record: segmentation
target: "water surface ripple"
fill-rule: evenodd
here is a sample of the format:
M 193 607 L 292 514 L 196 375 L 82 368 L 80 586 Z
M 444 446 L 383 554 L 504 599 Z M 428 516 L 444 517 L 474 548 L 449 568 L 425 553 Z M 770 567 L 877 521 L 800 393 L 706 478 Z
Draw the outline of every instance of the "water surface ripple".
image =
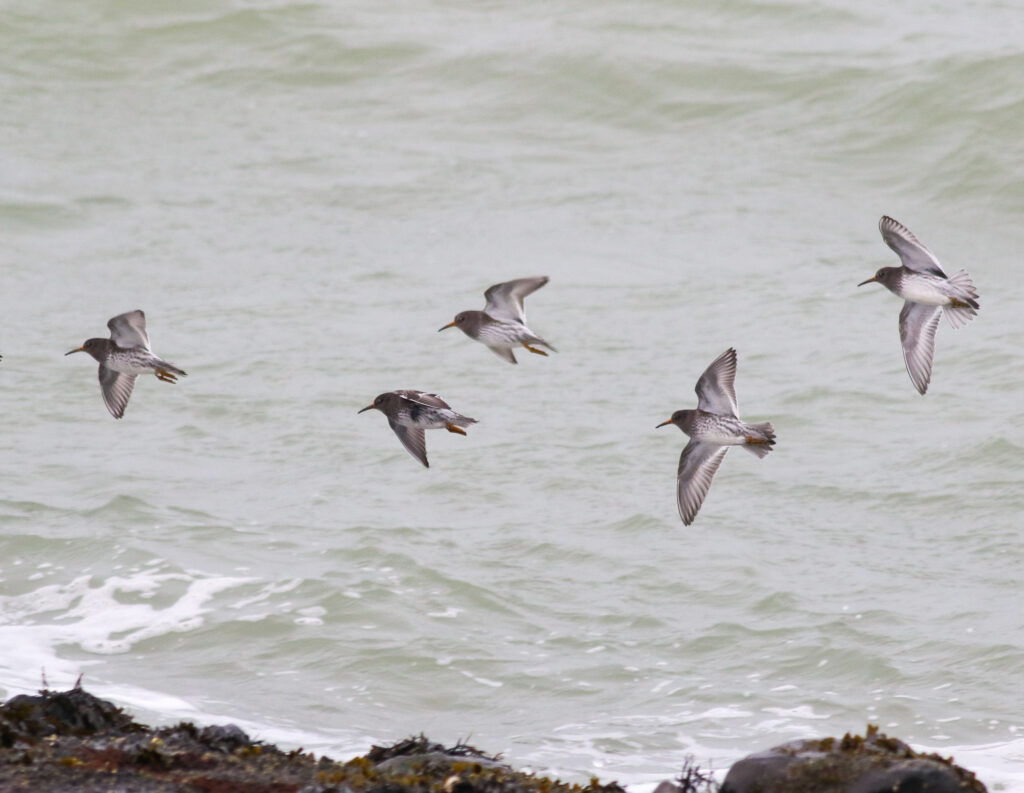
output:
M 263 738 L 343 756 L 421 729 L 437 741 L 464 738 L 534 769 L 641 784 L 674 775 L 687 752 L 720 769 L 745 752 L 793 738 L 859 730 L 870 721 L 916 745 L 956 755 L 995 790 L 1024 787 L 1020 685 L 1024 411 L 1021 282 L 1024 24 L 1014 4 L 793 2 L 481 4 L 253 0 L 41 3 L 7 5 L 0 37 L 0 222 L 4 231 L 0 394 L 6 418 L 0 463 L 0 694 L 71 684 L 81 671 L 87 686 L 152 720 L 233 720 Z M 895 260 L 874 227 L 883 212 L 910 226 L 950 269 L 969 268 L 983 298 L 980 318 L 959 333 L 940 326 L 931 393 L 915 394 L 900 359 L 895 298 L 854 285 Z M 695 525 L 685 530 L 675 513 L 674 475 L 683 435 L 653 426 L 694 401 L 694 380 L 727 346 L 739 349 L 738 397 L 746 418 L 774 421 L 780 444 L 767 460 L 731 453 Z M 62 357 L 114 314 L 144 307 L 155 349 L 190 372 L 175 388 L 141 380 L 122 423 L 104 412 L 91 362 Z M 509 367 L 458 334 L 434 332 L 496 281 L 541 273 L 552 281 L 528 301 L 530 324 L 560 350 Z M 379 392 L 396 388 L 434 389 L 478 423 L 466 438 L 431 432 L 429 471 L 412 462 L 378 414 L 355 415 Z

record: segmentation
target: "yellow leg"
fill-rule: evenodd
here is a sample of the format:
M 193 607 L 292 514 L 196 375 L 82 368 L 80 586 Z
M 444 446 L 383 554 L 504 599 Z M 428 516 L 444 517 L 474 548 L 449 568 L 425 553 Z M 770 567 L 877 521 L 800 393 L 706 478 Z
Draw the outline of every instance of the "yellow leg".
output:
M 450 432 L 464 435 L 468 434 L 464 430 L 450 423 L 446 423 L 446 429 Z
M 744 436 L 746 444 L 753 445 L 761 445 L 768 444 L 770 440 L 763 438 L 757 437 L 749 435 Z
M 526 349 L 532 353 L 544 356 L 548 356 L 547 352 L 534 347 L 524 342 L 522 344 Z
M 158 379 L 164 382 L 173 383 L 177 383 L 177 377 L 171 373 L 161 369 L 157 369 L 155 373 Z

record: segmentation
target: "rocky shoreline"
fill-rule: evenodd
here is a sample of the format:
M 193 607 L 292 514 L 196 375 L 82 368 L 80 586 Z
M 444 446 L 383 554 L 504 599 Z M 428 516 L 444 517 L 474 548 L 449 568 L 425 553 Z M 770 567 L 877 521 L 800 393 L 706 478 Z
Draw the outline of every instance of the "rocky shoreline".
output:
M 374 747 L 365 755 L 342 763 L 298 750 L 287 752 L 251 738 L 235 725 L 198 727 L 186 721 L 171 727 L 153 728 L 137 723 L 121 709 L 77 687 L 64 692 L 42 691 L 37 695 L 17 695 L 0 707 L 0 791 L 31 791 L 35 793 L 483 793 L 625 793 L 617 783 L 601 783 L 594 777 L 586 787 L 516 771 L 498 759 L 463 743 L 447 748 L 420 735 L 386 747 Z M 986 789 L 972 773 L 939 756 L 921 754 L 869 727 L 865 735 L 794 742 L 752 755 L 734 764 L 721 785 L 689 761 L 678 776 L 659 785 L 655 793 L 936 793 L 984 793 Z

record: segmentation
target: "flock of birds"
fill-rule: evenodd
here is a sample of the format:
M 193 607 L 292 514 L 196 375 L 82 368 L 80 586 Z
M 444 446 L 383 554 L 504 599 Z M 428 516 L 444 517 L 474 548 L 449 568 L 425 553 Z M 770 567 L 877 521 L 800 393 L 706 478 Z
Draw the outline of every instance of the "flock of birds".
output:
M 907 371 L 917 391 L 924 395 L 930 382 L 936 329 L 943 312 L 954 329 L 969 323 L 979 309 L 977 291 L 965 269 L 947 277 L 935 256 L 904 225 L 885 215 L 878 224 L 883 240 L 900 257 L 900 267 L 885 267 L 857 286 L 877 281 L 905 301 L 898 324 Z M 694 521 L 717 470 L 730 446 L 741 446 L 762 459 L 776 443 L 771 423 L 748 423 L 740 420 L 734 385 L 737 362 L 736 350 L 731 348 L 716 358 L 696 381 L 697 409 L 679 410 L 657 427 L 676 424 L 690 439 L 680 456 L 677 477 L 677 502 L 682 523 L 689 525 Z M 138 374 L 153 374 L 162 381 L 172 383 L 187 373 L 153 354 L 148 339 L 144 312 L 137 310 L 113 317 L 108 323 L 111 339 L 93 338 L 65 354 L 85 351 L 99 362 L 99 380 L 105 405 L 116 419 L 122 418 Z M 531 277 L 495 284 L 485 291 L 486 304 L 482 311 L 463 311 L 439 331 L 455 326 L 508 362 L 516 365 L 514 351 L 520 347 L 543 356 L 556 349 L 527 326 L 523 300 L 548 282 L 548 277 Z M 397 390 L 381 394 L 358 413 L 373 409 L 381 411 L 403 446 L 424 466 L 429 468 L 424 430 L 443 428 L 462 435 L 477 420 L 458 413 L 436 394 L 413 390 Z

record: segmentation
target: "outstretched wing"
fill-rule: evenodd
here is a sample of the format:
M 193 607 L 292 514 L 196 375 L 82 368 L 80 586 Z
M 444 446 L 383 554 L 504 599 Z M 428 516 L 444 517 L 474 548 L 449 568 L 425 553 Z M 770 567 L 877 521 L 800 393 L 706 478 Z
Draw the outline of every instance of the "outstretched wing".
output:
M 119 348 L 143 347 L 149 351 L 150 346 L 146 328 L 145 316 L 143 310 L 134 310 L 111 318 L 107 324 L 111 332 L 111 339 Z
M 889 247 L 896 252 L 904 266 L 918 272 L 929 273 L 945 278 L 945 274 L 937 259 L 916 237 L 912 232 L 899 222 L 888 216 L 882 216 L 879 222 L 879 229 L 884 240 Z
M 431 407 L 438 408 L 451 408 L 448 404 L 436 394 L 412 390 L 401 389 L 394 392 L 404 400 Z
M 942 311 L 941 307 L 922 304 L 906 301 L 900 314 L 899 323 L 900 336 L 907 370 L 914 385 L 922 395 L 926 392 L 930 380 L 934 349 L 934 338 Z
M 737 362 L 737 356 L 734 348 L 730 348 L 713 361 L 699 379 L 695 388 L 698 398 L 698 409 L 708 412 L 738 417 L 738 406 L 734 386 Z
M 550 280 L 547 276 L 518 279 L 493 285 L 485 291 L 486 304 L 484 311 L 493 318 L 519 322 L 525 325 L 526 319 L 523 304 L 524 298 L 546 284 Z
M 677 477 L 677 501 L 680 517 L 685 525 L 690 525 L 696 516 L 706 496 L 714 475 L 728 450 L 729 446 L 720 446 L 691 440 L 681 453 Z
M 107 408 L 116 420 L 122 418 L 135 384 L 136 375 L 120 373 L 100 364 L 98 370 L 99 381 L 104 402 Z
M 427 457 L 425 441 L 425 433 L 424 429 L 416 427 L 410 427 L 399 424 L 389 418 L 389 424 L 396 435 L 404 446 L 414 458 L 421 462 L 424 466 L 429 468 Z

